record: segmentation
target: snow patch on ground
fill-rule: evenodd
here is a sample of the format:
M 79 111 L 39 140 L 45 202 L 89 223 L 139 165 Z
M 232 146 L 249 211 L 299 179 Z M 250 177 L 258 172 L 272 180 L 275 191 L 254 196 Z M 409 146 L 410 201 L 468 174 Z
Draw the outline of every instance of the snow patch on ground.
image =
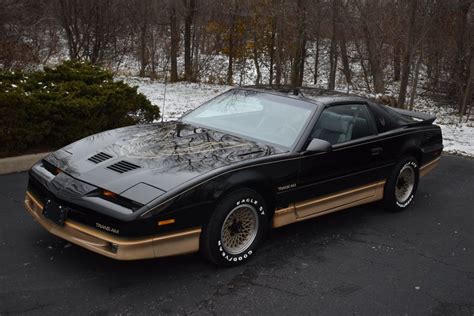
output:
M 437 124 L 442 128 L 443 137 L 444 151 L 446 152 L 468 156 L 474 157 L 474 127 L 467 124 L 469 123 L 464 123 L 462 124 L 451 125 L 447 125 Z
M 443 138 L 444 151 L 455 154 L 474 157 L 474 122 L 471 120 L 466 122 L 466 117 L 463 118 L 461 123 L 457 111 L 447 105 L 435 104 L 430 98 L 417 96 L 413 110 L 431 114 L 437 117 L 435 124 L 440 126 L 442 130 Z

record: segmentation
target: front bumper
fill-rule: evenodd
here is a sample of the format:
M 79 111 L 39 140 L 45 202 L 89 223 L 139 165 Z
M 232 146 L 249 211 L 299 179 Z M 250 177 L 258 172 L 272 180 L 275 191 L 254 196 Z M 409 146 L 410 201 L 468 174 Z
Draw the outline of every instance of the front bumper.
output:
M 27 210 L 46 230 L 55 235 L 70 242 L 102 255 L 119 260 L 133 260 L 162 257 L 195 252 L 199 251 L 199 239 L 202 228 L 197 228 L 144 238 L 128 238 L 118 237 L 101 231 L 71 220 L 66 220 L 64 226 L 60 226 L 45 218 L 42 214 L 43 204 L 28 191 L 25 197 L 25 206 Z

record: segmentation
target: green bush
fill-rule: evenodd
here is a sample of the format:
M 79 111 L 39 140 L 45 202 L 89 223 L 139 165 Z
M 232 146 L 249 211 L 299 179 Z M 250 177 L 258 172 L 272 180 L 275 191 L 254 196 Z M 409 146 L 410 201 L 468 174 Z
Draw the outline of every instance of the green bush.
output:
M 144 95 L 137 93 L 137 87 L 131 87 L 121 82 L 114 82 L 112 73 L 101 68 L 84 62 L 67 62 L 53 69 L 47 68 L 43 71 L 28 73 L 4 71 L 0 73 L 0 156 L 13 155 L 43 149 L 54 149 L 89 135 L 110 129 L 134 124 L 150 122 L 159 118 L 159 108 L 151 105 Z

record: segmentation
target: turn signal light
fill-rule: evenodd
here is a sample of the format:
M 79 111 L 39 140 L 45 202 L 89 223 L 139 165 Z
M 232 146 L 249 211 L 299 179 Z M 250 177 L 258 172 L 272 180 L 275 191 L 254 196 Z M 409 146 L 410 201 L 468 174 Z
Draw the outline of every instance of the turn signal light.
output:
M 104 189 L 102 193 L 105 197 L 113 198 L 117 195 L 116 194 L 110 191 L 105 190 Z
M 175 223 L 175 219 L 166 219 L 168 220 L 163 220 L 158 222 L 158 226 L 162 226 L 171 224 Z

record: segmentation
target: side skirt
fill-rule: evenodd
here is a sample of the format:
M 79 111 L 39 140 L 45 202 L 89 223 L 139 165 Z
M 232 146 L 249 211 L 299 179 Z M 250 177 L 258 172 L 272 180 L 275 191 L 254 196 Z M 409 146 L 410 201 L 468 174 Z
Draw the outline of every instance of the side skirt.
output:
M 276 210 L 273 219 L 273 227 L 275 228 L 334 212 L 355 206 L 381 200 L 383 196 L 385 181 L 381 181 L 372 184 L 355 188 L 350 190 L 338 192 L 338 193 L 312 199 L 301 202 L 293 203 L 287 208 Z
M 441 157 L 438 157 L 427 163 L 423 165 L 420 169 L 420 177 L 422 177 L 429 173 L 430 172 L 439 164 L 440 158 Z
M 355 206 L 377 201 L 383 199 L 385 181 L 381 181 L 369 185 L 363 186 L 329 195 L 291 204 L 286 208 L 276 210 L 274 216 L 272 226 L 275 228 L 284 226 L 293 223 L 316 217 Z M 424 176 L 433 170 L 439 164 L 440 158 L 439 157 L 423 165 L 420 169 L 420 177 Z

